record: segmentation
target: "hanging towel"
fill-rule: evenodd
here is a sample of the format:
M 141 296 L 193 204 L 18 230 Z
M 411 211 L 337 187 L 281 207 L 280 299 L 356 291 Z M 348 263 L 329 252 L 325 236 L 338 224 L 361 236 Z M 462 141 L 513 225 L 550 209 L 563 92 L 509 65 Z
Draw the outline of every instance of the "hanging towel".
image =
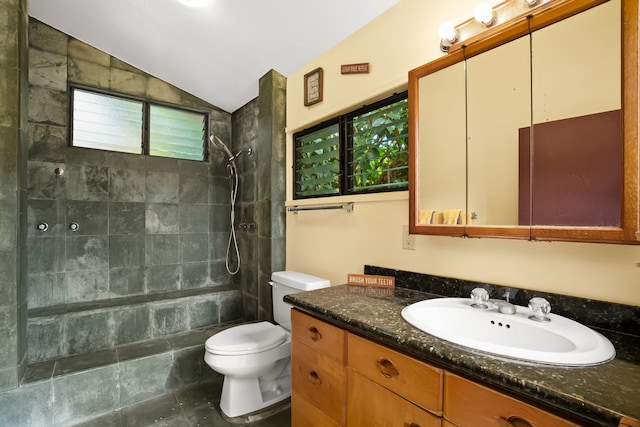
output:
M 420 210 L 419 213 L 419 224 L 432 224 L 435 211 L 433 210 Z
M 444 219 L 443 212 L 435 212 L 433 218 L 433 224 L 444 224 Z
M 459 209 L 449 209 L 444 211 L 443 212 L 443 223 L 446 224 L 459 224 L 460 214 L 461 216 L 461 210 Z
M 472 213 L 470 212 L 465 211 L 461 211 L 459 219 L 459 223 L 462 224 L 471 224 L 472 222 Z

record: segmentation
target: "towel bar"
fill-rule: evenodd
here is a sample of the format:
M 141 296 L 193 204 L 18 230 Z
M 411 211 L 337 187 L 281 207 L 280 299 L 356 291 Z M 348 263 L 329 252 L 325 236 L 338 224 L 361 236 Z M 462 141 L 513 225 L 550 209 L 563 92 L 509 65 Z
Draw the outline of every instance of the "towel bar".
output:
M 287 212 L 292 212 L 296 214 L 300 211 L 326 210 L 332 210 L 343 209 L 350 213 L 354 213 L 354 205 L 355 204 L 352 202 L 336 205 L 329 205 L 307 206 L 295 206 L 287 208 Z

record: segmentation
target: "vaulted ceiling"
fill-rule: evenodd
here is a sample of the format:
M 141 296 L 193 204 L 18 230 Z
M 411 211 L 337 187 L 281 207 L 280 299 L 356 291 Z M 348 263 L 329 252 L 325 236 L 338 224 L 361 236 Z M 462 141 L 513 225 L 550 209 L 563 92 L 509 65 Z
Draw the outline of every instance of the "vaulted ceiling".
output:
M 272 68 L 287 77 L 344 39 L 400 0 L 142 0 L 29 0 L 29 14 L 33 17 L 229 112 L 233 112 L 257 96 L 259 78 Z M 183 3 L 192 2 L 192 7 Z

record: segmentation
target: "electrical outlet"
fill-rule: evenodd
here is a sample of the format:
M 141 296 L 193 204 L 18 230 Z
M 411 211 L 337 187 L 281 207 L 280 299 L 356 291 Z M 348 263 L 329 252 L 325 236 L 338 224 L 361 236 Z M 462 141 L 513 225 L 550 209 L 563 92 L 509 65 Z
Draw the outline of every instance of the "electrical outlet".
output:
M 410 234 L 409 233 L 409 229 L 408 225 L 404 225 L 403 228 L 402 240 L 403 244 L 403 249 L 410 250 L 415 250 L 415 236 Z

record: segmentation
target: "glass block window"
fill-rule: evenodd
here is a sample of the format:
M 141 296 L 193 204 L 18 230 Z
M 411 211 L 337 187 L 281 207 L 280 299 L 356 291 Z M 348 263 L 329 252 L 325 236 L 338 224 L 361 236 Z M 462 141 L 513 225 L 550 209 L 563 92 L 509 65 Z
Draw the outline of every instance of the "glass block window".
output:
M 71 87 L 71 145 L 77 147 L 132 153 L 191 160 L 204 161 L 207 157 L 206 141 L 208 117 L 207 113 L 151 103 L 145 100 L 134 99 L 109 93 L 98 92 L 83 88 Z
M 371 192 L 403 190 L 408 189 L 408 114 L 407 93 L 403 92 L 381 101 L 336 118 L 294 135 L 294 175 L 294 199 Z

